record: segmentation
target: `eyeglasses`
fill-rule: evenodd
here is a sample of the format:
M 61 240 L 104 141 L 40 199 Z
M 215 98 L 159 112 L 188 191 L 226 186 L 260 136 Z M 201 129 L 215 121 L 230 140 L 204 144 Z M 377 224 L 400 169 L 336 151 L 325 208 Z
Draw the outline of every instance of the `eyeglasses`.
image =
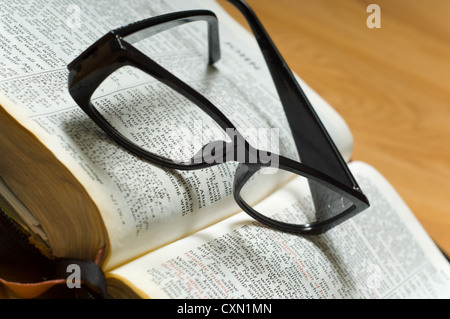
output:
M 136 156 L 160 166 L 180 170 L 197 170 L 228 162 L 238 162 L 234 179 L 234 198 L 240 207 L 251 216 L 267 226 L 284 231 L 300 234 L 317 234 L 322 233 L 369 207 L 369 203 L 307 98 L 274 44 L 252 9 L 243 0 L 228 0 L 243 14 L 256 38 L 274 83 L 291 131 L 301 162 L 252 146 L 221 111 L 205 97 L 138 49 L 136 45 L 139 41 L 171 28 L 195 21 L 206 21 L 208 26 L 209 63 L 213 64 L 221 58 L 217 17 L 209 10 L 199 10 L 177 12 L 154 17 L 110 31 L 69 64 L 69 92 L 81 109 L 115 142 Z M 310 198 L 310 205 L 306 204 L 294 214 L 272 208 L 264 209 L 264 205 L 256 205 L 259 189 L 287 181 L 291 176 L 295 176 L 299 181 L 288 195 L 300 198 Z M 186 151 L 185 144 L 172 137 L 177 130 L 177 123 L 186 116 L 209 123 L 206 127 L 215 133 L 208 139 L 201 138 L 201 144 L 192 141 Z M 125 94 L 113 97 L 114 103 L 93 96 L 107 80 L 112 87 L 132 90 Z M 142 88 L 133 91 L 135 74 L 126 71 L 128 66 L 156 80 L 156 85 L 143 87 L 138 80 L 136 84 Z M 182 151 L 167 149 L 165 138 L 173 145 L 183 146 Z M 161 115 L 157 112 L 164 112 L 165 125 L 161 125 Z M 100 89 L 100 96 L 108 94 L 107 90 Z M 268 168 L 276 169 L 271 173 L 266 172 Z M 127 83 L 123 85 L 119 79 L 125 79 Z M 177 103 L 165 103 L 170 100 Z

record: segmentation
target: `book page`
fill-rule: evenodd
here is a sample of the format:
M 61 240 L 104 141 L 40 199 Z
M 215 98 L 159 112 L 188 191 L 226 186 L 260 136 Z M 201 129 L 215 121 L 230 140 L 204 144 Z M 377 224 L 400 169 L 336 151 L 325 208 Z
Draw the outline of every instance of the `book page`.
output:
M 233 179 L 236 164 L 230 163 L 199 171 L 175 171 L 158 167 L 139 159 L 112 143 L 75 103 L 67 91 L 67 64 L 109 30 L 149 17 L 182 9 L 198 9 L 211 7 L 219 17 L 222 57 L 213 67 L 207 65 L 207 29 L 205 23 L 192 23 L 152 37 L 152 44 L 147 45 L 153 59 L 169 69 L 213 102 L 239 128 L 246 132 L 251 143 L 254 130 L 260 128 L 277 128 L 279 133 L 279 152 L 283 155 L 295 158 L 292 138 L 261 56 L 252 44 L 247 43 L 244 29 L 235 25 L 229 26 L 232 21 L 213 1 L 169 1 L 161 0 L 149 1 L 137 0 L 124 3 L 107 1 L 74 1 L 64 0 L 56 2 L 39 0 L 25 5 L 22 1 L 12 0 L 2 9 L 0 27 L 0 105 L 29 130 L 76 176 L 98 206 L 109 233 L 112 252 L 107 264 L 106 269 L 207 226 L 239 210 L 232 197 Z M 307 93 L 323 119 L 344 158 L 349 159 L 353 141 L 345 123 L 330 106 L 307 87 Z M 130 94 L 138 95 L 141 102 L 149 102 L 146 92 L 157 93 L 159 84 L 154 79 L 147 82 L 136 75 L 137 81 L 131 93 L 109 86 L 102 102 L 106 103 L 113 94 L 125 99 Z M 171 131 L 187 125 L 183 119 L 195 116 L 185 113 L 169 119 L 151 113 L 154 126 Z M 161 138 L 162 149 L 172 150 L 177 140 Z M 163 108 L 170 104 L 171 100 L 157 99 Z M 131 114 L 133 122 L 143 114 Z
M 450 298 L 450 265 L 425 232 L 408 208 L 395 191 L 379 173 L 366 164 L 355 162 L 349 165 L 371 203 L 370 208 L 322 235 L 316 236 L 300 236 L 272 230 L 254 221 L 244 213 L 232 217 L 218 224 L 158 250 L 112 272 L 116 278 L 124 278 L 142 293 L 146 293 L 151 298 Z M 292 201 L 291 191 L 298 189 L 297 180 L 293 181 L 258 205 L 261 210 L 263 206 L 279 211 L 298 213 L 300 203 Z

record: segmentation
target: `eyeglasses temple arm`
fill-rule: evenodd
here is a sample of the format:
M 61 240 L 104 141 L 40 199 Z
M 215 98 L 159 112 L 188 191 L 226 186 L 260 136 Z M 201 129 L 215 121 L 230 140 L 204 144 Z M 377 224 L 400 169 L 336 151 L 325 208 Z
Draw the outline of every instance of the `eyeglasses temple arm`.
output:
M 209 63 L 212 64 L 216 62 L 220 59 L 220 46 L 218 20 L 215 14 L 208 10 L 192 10 L 190 11 L 186 11 L 171 13 L 151 18 L 134 23 L 115 30 L 113 32 L 131 44 L 135 43 L 146 38 L 174 27 L 188 23 L 198 21 L 206 21 L 208 24 L 208 36 L 209 58 Z
M 226 0 L 237 8 L 243 14 L 254 34 L 267 64 L 275 85 L 282 104 L 294 138 L 299 156 L 302 162 L 348 185 L 357 185 L 355 181 L 350 173 L 346 164 L 338 150 L 291 71 L 265 29 L 251 8 L 243 0 Z

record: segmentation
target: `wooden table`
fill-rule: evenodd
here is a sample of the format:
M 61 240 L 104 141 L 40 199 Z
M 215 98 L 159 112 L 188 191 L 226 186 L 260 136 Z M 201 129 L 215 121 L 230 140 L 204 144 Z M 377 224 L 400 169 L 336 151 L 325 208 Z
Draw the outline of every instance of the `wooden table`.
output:
M 366 162 L 374 166 L 392 183 L 430 235 L 443 250 L 450 254 L 450 31 L 450 1 L 446 0 L 248 0 L 282 53 L 289 66 L 340 113 L 349 125 L 355 140 L 354 159 Z M 381 10 L 381 28 L 368 28 L 366 21 L 370 14 L 365 11 L 370 3 L 377 3 Z M 218 0 L 238 21 L 245 24 L 244 19 L 226 1 Z

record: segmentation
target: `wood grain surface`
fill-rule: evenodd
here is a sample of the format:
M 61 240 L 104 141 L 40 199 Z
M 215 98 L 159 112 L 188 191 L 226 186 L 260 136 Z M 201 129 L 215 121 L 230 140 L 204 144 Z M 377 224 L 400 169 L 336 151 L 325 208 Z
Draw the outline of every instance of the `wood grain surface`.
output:
M 258 15 L 290 67 L 339 112 L 349 125 L 355 140 L 353 160 L 359 160 L 369 163 L 382 173 L 392 184 L 436 243 L 450 254 L 450 42 L 450 0 L 247 0 Z M 366 12 L 368 5 L 373 3 L 378 4 L 381 10 L 381 28 L 368 28 L 366 22 L 371 13 Z M 218 1 L 240 22 L 246 25 L 245 21 L 235 9 L 224 0 Z

